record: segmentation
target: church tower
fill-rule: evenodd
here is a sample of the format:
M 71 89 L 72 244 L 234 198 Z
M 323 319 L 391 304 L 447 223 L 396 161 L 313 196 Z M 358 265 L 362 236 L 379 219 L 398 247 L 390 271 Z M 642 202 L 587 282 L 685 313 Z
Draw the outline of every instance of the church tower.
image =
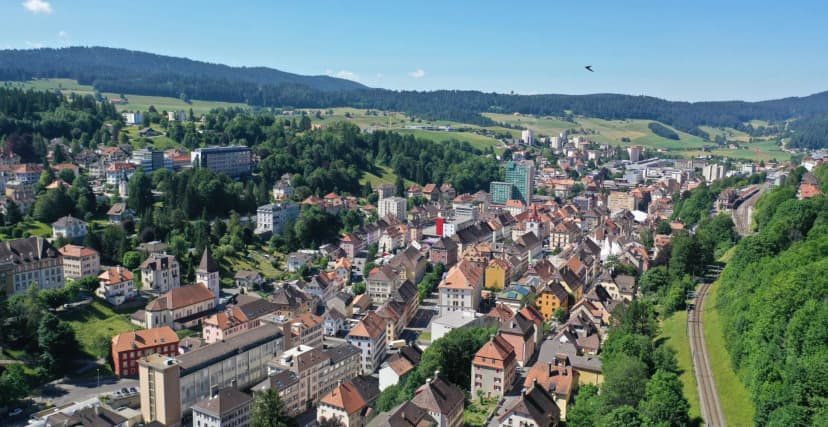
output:
M 209 246 L 206 246 L 199 265 L 196 271 L 196 282 L 204 285 L 215 294 L 216 301 L 217 305 L 220 294 L 220 280 L 219 269 L 210 252 Z

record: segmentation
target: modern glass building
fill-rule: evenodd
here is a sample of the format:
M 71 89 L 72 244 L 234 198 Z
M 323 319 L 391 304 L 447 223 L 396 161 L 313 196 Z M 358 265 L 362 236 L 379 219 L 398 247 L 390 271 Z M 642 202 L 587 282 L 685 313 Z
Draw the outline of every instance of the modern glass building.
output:
M 495 181 L 490 183 L 490 192 L 492 200 L 492 204 L 501 205 L 505 205 L 508 200 L 512 198 L 513 187 L 512 183 Z
M 513 186 L 512 199 L 520 200 L 527 204 L 531 203 L 533 187 L 534 173 L 534 164 L 530 161 L 510 161 L 506 163 L 505 172 L 505 181 Z

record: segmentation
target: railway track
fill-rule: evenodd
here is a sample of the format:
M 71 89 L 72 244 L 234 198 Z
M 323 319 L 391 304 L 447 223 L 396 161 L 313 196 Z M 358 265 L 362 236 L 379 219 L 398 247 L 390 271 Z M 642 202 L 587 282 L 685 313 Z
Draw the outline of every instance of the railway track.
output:
M 694 369 L 697 381 L 700 398 L 702 415 L 705 425 L 711 427 L 722 427 L 726 425 L 715 383 L 704 339 L 704 335 L 702 314 L 704 309 L 705 298 L 712 283 L 703 283 L 696 293 L 695 302 L 688 314 L 688 333 L 689 337 Z

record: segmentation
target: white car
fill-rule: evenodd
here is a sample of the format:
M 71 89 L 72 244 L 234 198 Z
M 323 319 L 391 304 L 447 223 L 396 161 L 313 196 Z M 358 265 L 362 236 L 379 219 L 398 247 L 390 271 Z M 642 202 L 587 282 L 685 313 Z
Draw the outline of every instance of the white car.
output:
M 9 412 L 9 416 L 11 417 L 15 417 L 22 414 L 23 413 L 23 409 L 18 407 Z

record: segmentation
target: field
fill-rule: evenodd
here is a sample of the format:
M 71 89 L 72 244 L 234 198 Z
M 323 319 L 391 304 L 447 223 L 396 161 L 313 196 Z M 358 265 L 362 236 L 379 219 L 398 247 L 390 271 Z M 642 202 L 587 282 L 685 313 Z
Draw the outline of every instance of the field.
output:
M 698 389 L 693 367 L 691 353 L 687 331 L 687 311 L 678 311 L 662 322 L 660 337 L 665 340 L 664 344 L 675 349 L 678 362 L 678 366 L 681 372 L 680 378 L 682 382 L 684 394 L 690 405 L 689 413 L 691 420 L 700 420 L 701 416 Z
M 266 252 L 261 250 L 261 248 L 255 248 L 251 246 L 247 255 L 240 255 L 233 257 L 228 257 L 223 261 L 228 261 L 227 271 L 235 272 L 242 270 L 247 270 L 256 271 L 266 278 L 273 279 L 282 273 L 272 265 L 272 261 L 281 259 L 281 257 L 275 257 L 269 254 L 270 258 L 263 256 Z
M 118 334 L 135 330 L 140 328 L 130 323 L 128 314 L 118 314 L 102 301 L 94 300 L 90 306 L 63 313 L 58 316 L 63 320 L 67 321 L 74 330 L 81 347 L 81 351 L 95 358 L 103 358 L 107 357 L 111 337 Z
M 753 425 L 754 409 L 750 395 L 732 367 L 729 355 L 725 346 L 725 339 L 722 321 L 716 307 L 720 282 L 716 281 L 711 287 L 707 297 L 703 314 L 705 341 L 722 407 L 728 425 Z
M 371 184 L 372 188 L 376 188 L 379 184 L 384 183 L 388 183 L 393 184 L 396 182 L 397 176 L 391 169 L 390 167 L 378 165 L 376 166 L 384 172 L 380 176 L 370 173 L 366 172 L 360 180 L 360 184 L 363 184 L 367 182 Z M 415 184 L 414 182 L 406 179 L 404 181 L 406 186 L 409 186 Z

